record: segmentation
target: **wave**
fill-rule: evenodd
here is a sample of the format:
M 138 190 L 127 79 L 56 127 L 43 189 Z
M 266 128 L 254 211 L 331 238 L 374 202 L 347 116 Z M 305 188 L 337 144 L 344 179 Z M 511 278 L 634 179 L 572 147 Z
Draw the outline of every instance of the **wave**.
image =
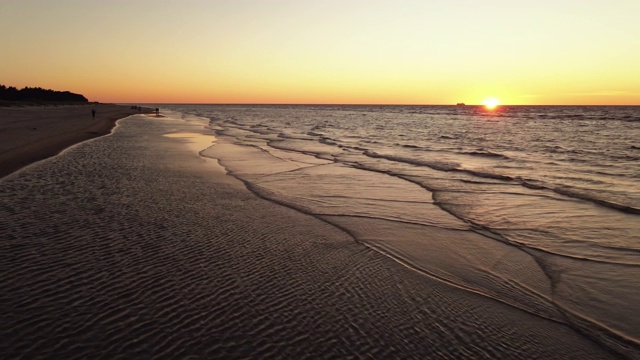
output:
M 559 145 L 555 145 L 551 146 L 545 146 L 545 150 L 549 152 L 550 153 L 555 153 L 566 154 L 564 153 L 576 154 L 580 153 L 580 152 L 574 149 L 569 149 Z
M 386 159 L 390 161 L 431 168 L 438 171 L 451 172 L 462 172 L 477 177 L 505 181 L 516 181 L 525 187 L 533 189 L 546 189 L 562 195 L 587 201 L 626 213 L 635 214 L 640 214 L 640 208 L 604 199 L 596 195 L 587 193 L 578 189 L 565 186 L 555 186 L 540 184 L 534 184 L 525 180 L 494 172 L 474 170 L 461 168 L 459 163 L 450 161 L 416 159 L 404 156 L 382 154 L 375 151 L 358 146 L 351 146 L 341 145 L 337 140 L 324 136 L 319 133 L 310 131 L 303 135 L 297 135 L 280 133 L 279 137 L 283 138 L 305 140 L 316 140 L 322 144 L 361 151 L 366 157 Z M 476 150 L 460 152 L 460 154 L 506 160 L 511 159 L 507 156 L 480 148 Z M 567 153 L 578 153 L 578 151 L 556 145 L 547 148 L 548 152 Z M 422 149 L 418 146 L 410 144 L 396 144 L 396 146 L 409 149 Z M 624 156 L 624 160 L 638 160 L 633 156 Z M 640 149 L 640 146 L 630 145 L 631 149 Z M 378 145 L 379 141 L 364 141 Z M 321 137 L 319 139 L 311 139 L 305 136 Z M 440 138 L 452 138 L 444 135 Z M 310 153 L 307 151 L 299 150 L 304 153 Z M 287 150 L 297 150 L 288 147 Z
M 515 180 L 512 177 L 505 175 L 488 172 L 460 168 L 460 164 L 459 163 L 444 161 L 431 161 L 415 159 L 405 157 L 390 155 L 384 155 L 373 151 L 367 150 L 364 155 L 374 158 L 382 158 L 387 160 L 409 164 L 419 166 L 424 166 L 435 170 L 449 172 L 461 172 L 478 177 L 498 180 L 509 181 Z
M 460 164 L 452 162 L 440 161 L 429 161 L 409 158 L 405 157 L 389 155 L 380 154 L 374 151 L 366 150 L 363 154 L 369 157 L 374 158 L 380 158 L 392 161 L 400 162 L 413 165 L 421 166 L 425 166 L 436 170 L 445 171 L 452 171 L 457 170 Z
M 601 198 L 589 193 L 576 188 L 572 188 L 567 186 L 553 186 L 540 183 L 533 183 L 534 180 L 526 180 L 518 179 L 524 187 L 537 190 L 549 190 L 561 195 L 567 196 L 573 198 L 588 201 L 603 206 L 626 213 L 633 214 L 640 214 L 640 209 L 634 206 L 622 204 Z
M 585 192 L 581 192 L 579 189 L 566 187 L 567 186 L 551 187 L 550 189 L 559 194 L 579 199 L 588 201 L 610 208 L 627 213 L 634 214 L 640 214 L 640 209 L 632 206 L 618 203 L 600 198 Z
M 497 158 L 506 160 L 511 159 L 507 156 L 502 154 L 496 153 L 482 149 L 479 149 L 475 151 L 461 152 L 462 154 L 476 156 L 486 157 L 493 158 Z
M 442 161 L 431 161 L 415 159 L 400 156 L 380 154 L 374 151 L 368 150 L 362 154 L 372 158 L 378 158 L 419 166 L 424 166 L 435 170 L 447 172 L 462 172 L 477 177 L 511 182 L 515 181 L 525 187 L 538 190 L 545 189 L 552 191 L 562 195 L 587 201 L 626 213 L 633 214 L 640 214 L 640 208 L 604 199 L 575 188 L 571 188 L 566 186 L 554 186 L 542 184 L 536 184 L 520 178 L 516 178 L 506 175 L 489 172 L 460 168 L 460 164 L 452 162 Z
M 297 140 L 301 140 L 310 141 L 316 140 L 316 138 L 308 136 L 309 135 L 299 134 L 294 134 L 282 132 L 278 133 L 277 137 L 284 139 Z
M 507 181 L 512 181 L 515 179 L 514 178 L 510 176 L 493 173 L 474 170 L 464 169 L 456 169 L 456 171 L 460 171 L 466 173 L 479 177 L 493 179 Z
M 323 144 L 329 145 L 336 146 L 340 148 L 343 148 L 344 146 L 336 142 L 332 139 L 327 137 L 323 137 L 318 140 L 318 141 Z

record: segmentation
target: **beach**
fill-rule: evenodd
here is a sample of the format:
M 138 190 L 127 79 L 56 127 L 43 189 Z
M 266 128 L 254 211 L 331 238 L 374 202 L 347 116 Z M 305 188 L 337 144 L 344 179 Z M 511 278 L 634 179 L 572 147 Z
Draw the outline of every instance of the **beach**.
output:
M 54 155 L 74 144 L 92 138 L 108 134 L 115 125 L 116 120 L 140 112 L 128 106 L 105 104 L 88 104 L 80 105 L 5 107 L 0 107 L 0 178 L 18 169 L 31 163 Z M 92 117 L 92 109 L 96 110 L 95 117 Z M 149 108 L 143 110 L 149 113 Z
M 0 179 L 0 226 L 1 232 L 0 275 L 2 315 L 1 351 L 6 358 L 249 358 L 556 359 L 594 359 L 633 358 L 638 352 L 632 343 L 626 351 L 608 347 L 550 315 L 545 317 L 424 273 L 357 240 L 358 233 L 336 225 L 346 220 L 312 216 L 286 202 L 269 201 L 268 188 L 252 187 L 236 163 L 260 166 L 259 159 L 242 157 L 242 152 L 253 147 L 220 140 L 206 118 L 165 111 L 165 117 L 136 115 L 120 120 L 110 135 L 80 142 L 111 130 L 109 122 L 126 115 L 126 111 L 105 106 L 95 109 L 109 119 L 93 124 L 89 107 L 59 110 L 55 119 L 75 119 L 73 134 L 57 129 L 56 122 L 37 119 L 8 127 L 23 144 L 2 150 L 2 169 L 8 174 Z M 369 223 L 351 222 L 366 230 L 381 226 L 379 233 L 396 231 L 381 221 Z M 453 246 L 464 246 L 454 241 L 449 249 L 439 243 L 436 256 L 454 256 Z M 507 271 L 519 267 L 506 256 L 500 266 Z M 224 166 L 236 168 L 236 177 L 230 176 Z M 221 165 L 215 155 L 229 157 Z M 419 236 L 437 236 L 433 231 Z M 32 161 L 60 153 L 43 161 Z

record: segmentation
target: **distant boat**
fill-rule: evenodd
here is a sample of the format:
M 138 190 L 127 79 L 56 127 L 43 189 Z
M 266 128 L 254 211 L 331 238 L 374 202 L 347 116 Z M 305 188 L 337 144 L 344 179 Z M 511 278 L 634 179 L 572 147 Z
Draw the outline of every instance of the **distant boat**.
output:
M 458 103 L 457 102 L 456 106 L 465 106 L 465 103 L 460 103 L 462 102 Z

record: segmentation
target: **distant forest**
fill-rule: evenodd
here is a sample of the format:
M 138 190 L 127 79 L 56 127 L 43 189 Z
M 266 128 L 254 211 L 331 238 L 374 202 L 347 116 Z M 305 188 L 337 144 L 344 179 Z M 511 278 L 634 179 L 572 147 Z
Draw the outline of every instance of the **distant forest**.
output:
M 14 87 L 7 87 L 4 85 L 0 85 L 0 101 L 19 102 L 88 102 L 88 99 L 82 95 L 69 92 L 70 91 L 56 91 L 48 89 L 44 89 L 39 87 L 34 88 L 26 87 L 20 90 Z

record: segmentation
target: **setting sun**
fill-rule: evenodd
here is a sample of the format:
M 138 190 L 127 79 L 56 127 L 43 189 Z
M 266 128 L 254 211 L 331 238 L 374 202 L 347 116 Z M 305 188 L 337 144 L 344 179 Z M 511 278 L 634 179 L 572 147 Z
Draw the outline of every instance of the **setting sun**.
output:
M 497 99 L 492 97 L 493 98 L 488 98 L 483 101 L 483 105 L 487 108 L 489 109 L 493 109 L 497 107 L 500 103 L 501 102 Z

